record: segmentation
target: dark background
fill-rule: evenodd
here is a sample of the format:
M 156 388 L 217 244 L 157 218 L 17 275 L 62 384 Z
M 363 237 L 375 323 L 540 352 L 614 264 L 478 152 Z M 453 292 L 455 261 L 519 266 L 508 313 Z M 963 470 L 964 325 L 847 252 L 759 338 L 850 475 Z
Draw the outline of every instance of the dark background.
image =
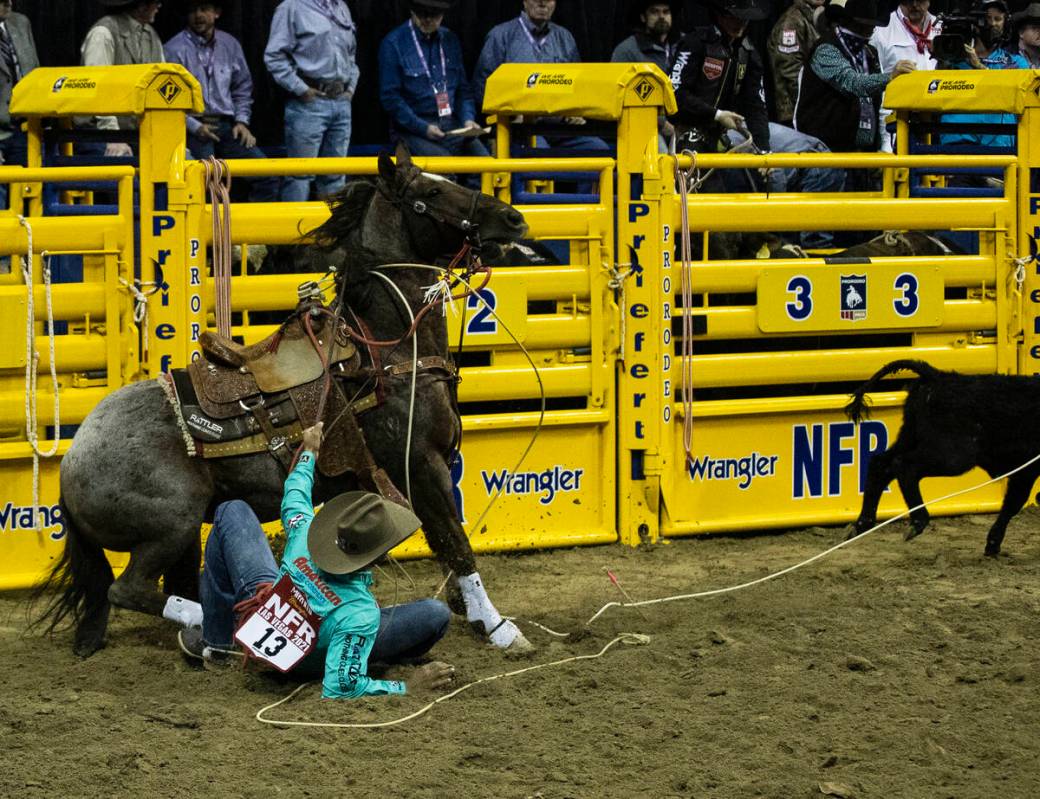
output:
M 387 141 L 387 122 L 378 98 L 377 52 L 380 41 L 393 28 L 408 18 L 407 0 L 347 0 L 358 27 L 360 81 L 353 103 L 352 144 L 377 144 Z M 262 60 L 270 23 L 279 0 L 223 0 L 223 14 L 217 26 L 237 37 L 243 46 L 254 80 L 253 130 L 262 146 L 282 143 L 282 94 L 267 74 Z M 79 64 L 79 47 L 89 27 L 105 12 L 97 0 L 14 0 L 15 10 L 27 15 L 32 23 L 41 62 L 47 66 Z M 616 44 L 631 33 L 633 22 L 632 0 L 559 0 L 553 20 L 571 30 L 584 61 L 607 61 Z M 470 75 L 488 29 L 519 14 L 521 0 L 460 0 L 446 15 L 444 24 L 459 35 Z M 184 27 L 184 7 L 180 0 L 167 0 L 160 9 L 155 26 L 164 42 Z M 681 31 L 706 21 L 708 15 L 701 1 L 684 0 L 678 26 Z M 753 25 L 752 36 L 762 43 L 772 22 Z M 789 4 L 784 0 L 774 4 L 773 20 Z M 880 0 L 893 9 L 896 0 Z M 933 0 L 932 11 L 936 12 L 937 0 Z

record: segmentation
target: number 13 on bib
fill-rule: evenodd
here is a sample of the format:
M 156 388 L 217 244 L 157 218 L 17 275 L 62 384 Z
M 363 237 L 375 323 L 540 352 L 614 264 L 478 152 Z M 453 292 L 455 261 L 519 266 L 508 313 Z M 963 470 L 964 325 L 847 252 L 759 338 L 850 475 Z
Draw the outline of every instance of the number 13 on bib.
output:
M 288 575 L 283 575 L 273 587 L 259 607 L 240 625 L 235 634 L 235 638 L 250 656 L 264 661 L 283 673 L 289 671 L 315 647 L 321 620 L 311 609 L 303 592 L 295 586 Z

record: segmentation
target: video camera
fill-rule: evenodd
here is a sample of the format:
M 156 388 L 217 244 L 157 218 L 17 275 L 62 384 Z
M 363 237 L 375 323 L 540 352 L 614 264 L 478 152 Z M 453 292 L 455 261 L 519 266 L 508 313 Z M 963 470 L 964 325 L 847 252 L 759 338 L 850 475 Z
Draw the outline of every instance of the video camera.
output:
M 965 46 L 973 43 L 976 29 L 980 21 L 980 17 L 974 7 L 974 3 L 954 0 L 948 13 L 940 13 L 937 18 L 941 25 L 941 33 L 935 36 L 931 44 L 932 55 L 937 61 L 946 63 L 960 61 L 966 59 Z

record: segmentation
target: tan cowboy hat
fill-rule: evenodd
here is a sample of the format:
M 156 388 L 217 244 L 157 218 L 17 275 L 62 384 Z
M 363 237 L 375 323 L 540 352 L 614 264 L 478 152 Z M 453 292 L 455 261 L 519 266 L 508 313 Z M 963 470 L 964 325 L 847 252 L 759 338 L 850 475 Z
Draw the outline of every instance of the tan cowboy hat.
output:
M 341 575 L 357 571 L 370 565 L 391 549 L 407 539 L 420 528 L 421 522 L 411 511 L 370 492 L 352 491 L 340 495 L 327 502 L 313 519 L 308 532 L 308 548 L 311 559 L 318 568 L 330 574 Z

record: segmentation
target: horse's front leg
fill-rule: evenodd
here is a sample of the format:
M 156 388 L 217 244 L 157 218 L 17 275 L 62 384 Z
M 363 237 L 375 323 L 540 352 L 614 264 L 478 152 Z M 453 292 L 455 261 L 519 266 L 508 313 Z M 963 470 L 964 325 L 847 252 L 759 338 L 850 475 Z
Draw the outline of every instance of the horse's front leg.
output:
M 523 651 L 534 649 L 513 622 L 504 619 L 489 598 L 476 566 L 474 554 L 467 536 L 459 520 L 454 500 L 449 469 L 439 455 L 431 454 L 421 468 L 413 469 L 411 485 L 413 509 L 422 522 L 427 541 L 440 562 L 453 572 L 464 603 L 467 621 L 480 634 L 487 637 L 493 645 L 513 651 Z

